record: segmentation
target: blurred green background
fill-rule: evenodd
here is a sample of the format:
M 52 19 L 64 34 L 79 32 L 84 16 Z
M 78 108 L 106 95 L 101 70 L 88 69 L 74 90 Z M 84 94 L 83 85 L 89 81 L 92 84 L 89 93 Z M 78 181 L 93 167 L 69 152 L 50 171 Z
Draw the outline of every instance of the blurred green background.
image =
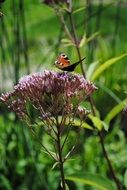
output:
M 21 77 L 30 73 L 39 72 L 46 69 L 53 70 L 57 70 L 54 66 L 54 62 L 59 52 L 65 52 L 73 63 L 78 60 L 78 58 L 75 47 L 70 45 L 64 32 L 58 16 L 54 12 L 53 8 L 44 4 L 40 1 L 30 0 L 25 1 L 21 0 L 6 1 L 0 5 L 3 15 L 0 19 L 0 93 L 12 90 L 13 85 L 16 84 Z M 53 190 L 58 189 L 59 179 L 59 173 L 56 169 L 52 169 L 54 162 L 44 153 L 39 145 L 24 125 L 16 119 L 14 113 L 10 113 L 4 105 L 0 103 L 0 189 L 5 190 Z M 75 11 L 73 15 L 79 40 L 85 33 L 86 40 L 80 49 L 82 57 L 86 56 L 86 60 L 83 66 L 88 77 L 92 81 L 92 75 L 99 67 L 112 58 L 120 56 L 127 52 L 127 2 L 123 0 L 109 1 L 96 0 L 91 1 L 73 0 L 73 8 Z M 93 81 L 98 86 L 98 90 L 93 96 L 98 114 L 103 121 L 113 108 L 121 103 L 126 98 L 127 86 L 127 58 L 125 57 L 106 69 Z M 93 174 L 98 174 L 106 179 L 111 175 L 103 155 L 97 134 L 88 130 L 82 129 L 80 132 L 80 138 L 75 152 L 70 159 L 65 165 L 65 176 L 80 172 L 85 177 L 86 173 Z M 109 131 L 104 133 L 106 148 L 118 178 L 123 184 L 127 185 L 126 179 L 127 159 L 127 119 L 119 112 L 110 119 Z M 80 183 L 69 182 L 70 189 L 87 190 L 96 190 L 100 188 Z M 72 130 L 70 135 L 72 140 L 69 141 L 66 148 L 70 148 L 77 136 L 77 130 Z M 51 142 L 45 133 L 41 132 L 40 133 L 46 146 L 50 148 Z M 81 73 L 79 66 L 74 72 Z M 64 16 L 69 26 L 67 15 Z

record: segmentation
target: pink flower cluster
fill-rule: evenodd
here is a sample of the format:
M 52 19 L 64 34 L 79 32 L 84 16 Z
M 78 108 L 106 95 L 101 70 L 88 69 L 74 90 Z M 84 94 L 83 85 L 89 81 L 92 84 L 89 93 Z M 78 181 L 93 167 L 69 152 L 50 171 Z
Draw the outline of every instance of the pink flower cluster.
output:
M 14 88 L 13 92 L 8 93 L 4 94 L 1 95 L 0 100 L 6 104 L 10 109 L 17 113 L 18 116 L 22 119 L 28 115 L 28 110 L 27 108 L 28 104 L 31 104 L 33 109 L 36 109 L 39 114 L 39 117 L 43 118 L 53 116 L 59 115 L 63 113 L 66 114 L 72 113 L 76 107 L 78 108 L 79 103 L 82 101 L 97 89 L 96 86 L 89 81 L 85 79 L 80 75 L 74 74 L 72 74 L 65 72 L 60 73 L 51 71 L 44 71 L 44 73 L 40 73 L 29 75 L 23 78 Z M 80 110 L 80 113 L 84 111 Z

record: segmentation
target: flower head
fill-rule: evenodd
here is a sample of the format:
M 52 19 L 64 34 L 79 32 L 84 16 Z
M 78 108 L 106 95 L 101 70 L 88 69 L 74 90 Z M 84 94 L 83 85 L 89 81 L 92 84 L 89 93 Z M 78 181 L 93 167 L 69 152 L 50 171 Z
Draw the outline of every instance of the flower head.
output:
M 4 94 L 0 97 L 0 100 L 6 104 L 12 110 L 17 113 L 18 116 L 22 119 L 24 119 L 28 114 L 28 104 L 32 105 L 33 108 L 39 113 L 39 117 L 43 118 L 44 119 L 51 116 L 52 117 L 63 113 L 66 114 L 72 113 L 75 109 L 76 108 L 78 108 L 80 102 L 84 100 L 87 97 L 93 92 L 97 89 L 96 88 L 94 84 L 93 84 L 89 81 L 85 79 L 80 75 L 74 74 L 73 75 L 65 72 L 60 73 L 51 71 L 44 71 L 44 73 L 39 73 L 26 76 L 19 81 L 19 82 L 14 88 L 13 92 L 8 93 Z M 79 113 L 83 115 L 83 110 L 78 110 L 78 114 Z

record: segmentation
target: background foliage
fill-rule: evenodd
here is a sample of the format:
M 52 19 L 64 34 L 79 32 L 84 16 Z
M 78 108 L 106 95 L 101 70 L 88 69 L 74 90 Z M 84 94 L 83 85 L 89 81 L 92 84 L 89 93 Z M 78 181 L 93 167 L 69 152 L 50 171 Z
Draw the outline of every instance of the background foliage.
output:
M 80 49 L 82 57 L 86 56 L 86 60 L 84 66 L 87 77 L 94 82 L 99 87 L 93 98 L 95 103 L 99 118 L 105 122 L 104 140 L 107 152 L 115 170 L 117 176 L 122 184 L 127 187 L 127 172 L 126 168 L 127 158 L 126 140 L 127 134 L 127 119 L 121 112 L 126 103 L 127 65 L 126 61 L 127 45 L 127 34 L 126 36 L 127 26 L 126 22 L 127 14 L 127 5 L 126 1 L 119 0 L 115 1 L 90 1 L 86 2 L 73 0 L 73 7 L 74 11 L 73 16 L 76 26 L 76 31 L 80 39 L 84 33 Z M 56 70 L 54 62 L 59 51 L 65 52 L 73 62 L 78 60 L 77 54 L 74 46 L 72 46 L 63 31 L 63 27 L 59 19 L 55 14 L 52 8 L 38 1 L 33 0 L 22 1 L 24 0 L 13 0 L 11 1 L 5 1 L 2 5 L 2 11 L 4 15 L 0 19 L 0 92 L 6 91 L 12 89 L 12 86 L 17 83 L 20 77 L 27 74 L 44 70 L 45 69 Z M 59 171 L 51 169 L 54 163 L 47 155 L 43 153 L 39 145 L 23 124 L 18 121 L 14 113 L 10 113 L 1 103 L 0 106 L 0 189 L 7 190 L 11 190 L 15 189 L 20 190 L 58 189 L 59 179 Z M 100 146 L 97 134 L 91 130 L 81 129 L 80 136 L 77 147 L 70 160 L 65 165 L 65 176 L 72 177 L 68 183 L 72 189 L 89 190 L 103 189 L 102 184 L 108 189 L 115 189 L 115 185 L 111 179 L 111 175 Z M 71 139 L 66 146 L 67 150 L 77 137 L 77 133 L 80 130 L 76 128 L 71 131 Z M 48 148 L 52 145 L 46 134 L 40 131 L 40 135 L 42 135 L 43 141 Z M 81 73 L 79 66 L 74 72 Z M 89 125 L 93 125 L 90 119 L 88 121 Z M 81 177 L 87 181 L 80 182 Z M 68 20 L 65 14 L 65 18 L 68 24 Z

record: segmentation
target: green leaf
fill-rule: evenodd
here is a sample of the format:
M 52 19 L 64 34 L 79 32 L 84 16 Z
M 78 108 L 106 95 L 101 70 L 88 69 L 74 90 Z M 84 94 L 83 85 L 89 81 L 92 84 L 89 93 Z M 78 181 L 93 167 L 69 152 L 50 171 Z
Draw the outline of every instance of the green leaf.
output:
M 65 45 L 68 46 L 75 46 L 75 45 L 70 39 L 64 38 L 60 41 Z
M 19 175 L 24 175 L 25 171 L 25 167 L 27 166 L 28 160 L 24 159 L 22 159 L 18 161 L 16 166 L 16 170 Z
M 76 174 L 76 177 L 75 175 L 67 177 L 66 178 L 66 179 L 74 182 L 83 184 L 88 185 L 89 185 L 98 189 L 99 190 L 116 190 L 113 187 L 112 182 L 106 178 L 102 176 L 95 174 L 86 174 L 82 175 L 84 174 L 80 175 Z
M 87 39 L 87 43 L 96 38 L 97 35 L 98 37 L 99 33 L 100 32 L 96 32 L 94 33 L 88 38 Z
M 127 189 L 127 168 L 124 175 L 124 184 Z
M 88 124 L 85 122 L 80 126 L 87 129 L 93 130 L 93 127 Z
M 82 48 L 80 47 L 84 47 L 83 46 L 86 42 L 86 33 L 85 33 L 80 41 L 79 47 Z
M 95 69 L 99 63 L 99 61 L 98 61 L 91 63 L 87 70 L 86 76 L 88 77 L 86 78 L 90 80 L 92 76 Z
M 109 94 L 109 96 L 113 98 L 117 103 L 120 103 L 121 101 L 119 97 L 109 88 L 105 86 L 99 82 L 97 80 L 96 85 L 102 89 L 102 90 L 108 94 Z
M 106 132 L 107 130 L 108 132 L 109 126 L 107 125 L 108 124 L 103 121 L 102 122 L 102 123 L 102 124 Z
M 116 63 L 123 58 L 127 56 L 127 53 L 123 54 L 117 57 L 109 59 L 109 60 L 104 63 L 100 66 L 99 67 L 94 73 L 92 77 L 92 80 L 94 80 L 98 78 L 102 72 L 109 68 L 110 66 Z
M 56 153 L 52 151 L 48 150 L 48 153 L 47 151 L 43 149 L 42 152 L 44 152 L 44 153 L 49 155 L 49 156 L 53 155 L 51 156 L 56 160 L 57 160 Z
M 75 126 L 78 127 L 82 127 L 88 129 L 93 130 L 93 127 L 86 123 L 85 120 L 83 123 L 80 119 L 76 118 L 75 118 L 73 123 L 72 124 L 75 128 Z M 70 118 L 67 118 L 65 124 L 67 126 L 68 126 L 70 122 L 69 119 Z M 58 119 L 60 123 L 62 118 L 60 115 L 58 118 Z
M 89 114 L 88 117 L 92 122 L 94 126 L 95 127 L 99 130 L 101 130 L 103 127 L 103 123 L 98 117 L 94 116 L 91 114 Z
M 15 141 L 10 141 L 8 144 L 7 150 L 10 152 L 12 152 L 16 146 L 17 145 Z
M 124 100 L 113 108 L 108 114 L 105 118 L 104 121 L 106 124 L 109 124 L 112 119 L 119 113 L 121 112 L 127 103 L 127 99 Z
M 55 162 L 52 167 L 51 169 L 57 168 L 55 167 L 60 164 L 58 163 L 60 162 Z
M 66 190 L 69 190 L 69 186 L 66 184 L 65 183 Z
M 73 10 L 73 14 L 77 13 L 84 10 L 85 9 L 87 8 L 84 6 L 82 7 L 81 7 L 77 9 L 74 11 Z
M 88 124 L 85 122 L 82 123 L 80 119 L 76 118 L 74 121 L 74 125 L 73 126 L 83 127 L 84 128 L 88 129 L 93 130 L 93 127 Z
M 79 47 L 83 47 L 84 44 L 89 42 L 95 38 L 95 37 L 100 33 L 96 32 L 94 33 L 88 38 L 86 38 L 86 33 L 85 33 L 80 41 Z

